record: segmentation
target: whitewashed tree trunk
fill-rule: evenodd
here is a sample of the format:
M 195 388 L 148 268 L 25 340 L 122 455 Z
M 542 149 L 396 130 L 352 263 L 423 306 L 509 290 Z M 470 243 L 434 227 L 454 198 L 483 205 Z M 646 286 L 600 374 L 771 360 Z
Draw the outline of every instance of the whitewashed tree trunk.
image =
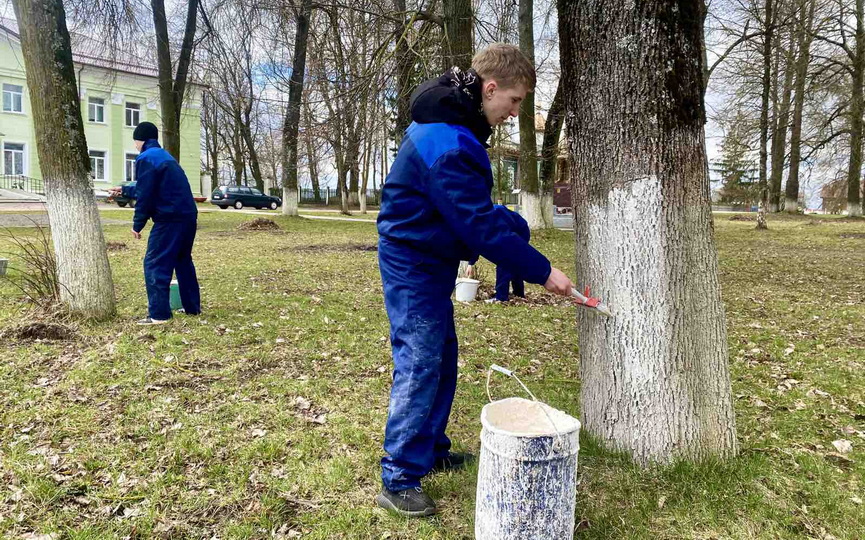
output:
M 544 213 L 542 205 L 542 197 L 538 194 L 522 190 L 519 195 L 520 207 L 520 213 L 524 219 L 528 222 L 529 228 L 532 230 L 540 229 L 545 227 L 544 217 Z
M 282 214 L 290 216 L 298 216 L 298 137 L 303 95 L 305 69 L 311 7 L 311 0 L 303 0 L 295 18 L 296 27 L 295 44 L 293 55 L 293 69 L 289 84 L 289 105 L 287 109 L 283 129 L 282 143 L 283 147 L 283 201 Z
M 550 192 L 544 191 L 540 199 L 540 207 L 542 219 L 544 224 L 542 228 L 553 228 L 554 226 L 553 218 L 554 214 L 554 203 L 553 194 Z
M 114 287 L 98 211 L 91 183 L 88 153 L 77 90 L 69 35 L 65 21 L 65 13 L 62 0 L 14 0 L 13 5 L 19 25 L 41 169 L 44 181 L 53 242 L 58 268 L 58 280 L 63 304 L 75 313 L 88 317 L 101 318 L 113 316 L 115 312 Z
M 359 205 L 361 214 L 367 214 L 367 203 L 365 194 L 365 190 L 359 189 L 358 193 Z
M 532 230 L 544 228 L 548 225 L 544 219 L 544 214 L 541 202 L 543 192 L 539 177 L 535 119 L 535 107 L 534 92 L 529 92 L 521 103 L 519 111 L 519 124 L 520 142 L 519 167 L 521 192 L 520 197 L 522 212 Z M 533 11 L 534 0 L 519 0 L 519 31 L 520 49 L 533 64 L 535 60 L 533 26 L 534 22 Z
M 637 5 L 626 0 L 558 0 L 563 77 L 581 84 L 566 85 L 566 110 L 569 158 L 575 208 L 576 275 L 610 306 L 615 316 L 607 320 L 585 309 L 579 312 L 582 423 L 589 432 L 611 447 L 629 452 L 639 464 L 735 455 L 737 448 L 728 366 L 725 318 L 721 300 L 710 204 L 704 133 L 702 32 L 699 5 L 667 0 L 648 0 Z
M 285 187 L 283 189 L 283 199 L 282 214 L 288 216 L 298 216 L 298 190 Z

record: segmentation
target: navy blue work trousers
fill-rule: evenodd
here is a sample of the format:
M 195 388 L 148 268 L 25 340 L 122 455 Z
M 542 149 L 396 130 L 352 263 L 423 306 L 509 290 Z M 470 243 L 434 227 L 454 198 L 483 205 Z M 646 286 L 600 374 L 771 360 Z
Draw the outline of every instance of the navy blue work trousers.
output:
M 430 472 L 436 459 L 448 456 L 451 444 L 445 433 L 456 389 L 458 345 L 453 316 L 453 305 L 450 298 L 456 278 L 459 261 L 442 261 L 421 254 L 407 247 L 382 237 L 379 242 L 379 261 L 387 313 L 389 318 L 394 368 L 384 446 L 387 455 L 381 460 L 383 485 L 389 490 L 398 491 L 419 486 L 421 478 Z
M 148 244 L 144 262 L 144 274 L 148 299 L 149 315 L 152 319 L 165 320 L 171 318 L 170 299 L 170 286 L 172 275 L 176 273 L 181 301 L 186 314 L 200 314 L 201 308 L 199 286 L 192 258 L 192 250 L 196 233 L 197 219 L 176 222 L 163 222 L 153 223 L 148 240 Z
M 496 267 L 495 298 L 500 301 L 505 302 L 509 300 L 509 289 L 512 285 L 514 295 L 520 297 L 525 297 L 525 290 L 524 281 L 500 265 Z

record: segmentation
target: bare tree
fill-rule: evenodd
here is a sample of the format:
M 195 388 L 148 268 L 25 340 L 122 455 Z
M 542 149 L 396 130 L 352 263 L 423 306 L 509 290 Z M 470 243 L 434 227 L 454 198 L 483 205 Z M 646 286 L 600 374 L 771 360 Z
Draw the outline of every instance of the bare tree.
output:
M 797 29 L 798 54 L 795 65 L 794 100 L 790 144 L 790 166 L 785 191 L 785 212 L 790 213 L 797 213 L 800 183 L 799 178 L 799 171 L 801 160 L 801 147 L 803 115 L 810 57 L 810 50 L 812 39 L 812 28 L 816 0 L 800 0 L 799 7 L 801 15 L 798 19 Z
M 80 107 L 64 6 L 61 0 L 13 0 L 13 6 L 19 25 L 22 51 L 24 56 L 37 142 L 37 149 L 44 181 L 62 302 L 73 312 L 89 317 L 101 318 L 113 316 L 115 312 L 114 287 L 100 221 L 92 189 L 89 160 Z
M 528 223 L 531 229 L 546 228 L 544 207 L 538 174 L 534 92 L 527 94 L 520 107 L 519 114 L 520 149 L 519 156 L 521 213 Z M 535 64 L 534 45 L 534 19 L 533 8 L 534 0 L 520 0 L 519 9 L 519 32 L 520 50 L 526 55 L 533 65 Z
M 155 32 L 158 65 L 163 147 L 176 159 L 180 160 L 180 127 L 182 107 L 194 49 L 199 5 L 199 0 L 188 0 L 185 28 L 178 58 L 176 72 L 173 67 L 170 42 L 164 0 L 150 0 Z
M 292 61 L 292 71 L 289 87 L 289 101 L 283 129 L 283 214 L 294 216 L 298 215 L 298 135 L 300 124 L 306 62 L 307 47 L 309 32 L 309 21 L 312 9 L 312 0 L 303 0 L 295 16 L 296 33 Z
M 608 320 L 584 311 L 579 314 L 582 421 L 588 432 L 613 448 L 630 452 L 639 464 L 732 455 L 737 449 L 727 353 L 727 340 L 709 198 L 704 132 L 702 29 L 698 4 L 668 0 L 647 0 L 638 4 L 624 0 L 558 1 L 563 80 L 581 82 L 565 86 L 565 107 L 576 222 L 576 273 L 613 307 L 614 317 Z M 671 78 L 667 66 L 676 66 L 676 78 Z

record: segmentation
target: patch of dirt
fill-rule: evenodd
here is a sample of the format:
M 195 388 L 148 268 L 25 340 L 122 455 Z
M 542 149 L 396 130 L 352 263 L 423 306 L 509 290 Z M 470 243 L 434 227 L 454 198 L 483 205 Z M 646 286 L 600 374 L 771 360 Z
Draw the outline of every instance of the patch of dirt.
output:
M 740 214 L 735 214 L 728 219 L 731 221 L 756 221 L 756 216 Z
M 840 236 L 842 238 L 850 238 L 861 239 L 865 239 L 865 233 L 841 233 Z
M 37 321 L 23 324 L 6 330 L 0 333 L 0 337 L 7 339 L 13 339 L 23 341 L 33 341 L 37 340 L 56 341 L 60 341 L 69 340 L 75 337 L 76 332 L 72 327 L 62 324 L 50 322 L 41 322 Z
M 299 246 L 285 249 L 292 251 L 311 252 L 352 252 L 356 251 L 367 252 L 377 252 L 377 245 L 373 244 L 350 243 L 346 244 L 330 244 Z
M 245 230 L 260 231 L 277 230 L 281 229 L 275 221 L 265 218 L 257 218 L 251 221 L 242 223 L 237 226 L 237 230 Z
M 106 247 L 109 252 L 123 251 L 128 249 L 128 245 L 124 242 L 116 242 L 110 241 L 106 243 Z

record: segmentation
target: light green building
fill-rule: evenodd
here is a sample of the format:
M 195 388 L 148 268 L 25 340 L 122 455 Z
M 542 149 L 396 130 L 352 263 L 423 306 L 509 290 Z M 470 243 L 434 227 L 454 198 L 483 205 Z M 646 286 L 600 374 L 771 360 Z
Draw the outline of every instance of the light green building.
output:
M 102 190 L 133 178 L 134 160 L 137 154 L 132 139 L 133 130 L 139 122 L 149 121 L 161 128 L 157 71 L 153 68 L 137 64 L 135 58 L 128 61 L 108 59 L 97 54 L 88 54 L 73 36 L 73 55 L 95 190 Z M 15 22 L 0 18 L 0 90 L 2 94 L 0 109 L 0 175 L 19 175 L 42 180 L 36 144 L 33 116 L 30 109 L 30 93 L 26 81 L 24 60 Z M 200 172 L 200 86 L 189 85 L 181 116 L 181 150 L 180 163 L 189 178 L 193 193 L 201 194 Z

